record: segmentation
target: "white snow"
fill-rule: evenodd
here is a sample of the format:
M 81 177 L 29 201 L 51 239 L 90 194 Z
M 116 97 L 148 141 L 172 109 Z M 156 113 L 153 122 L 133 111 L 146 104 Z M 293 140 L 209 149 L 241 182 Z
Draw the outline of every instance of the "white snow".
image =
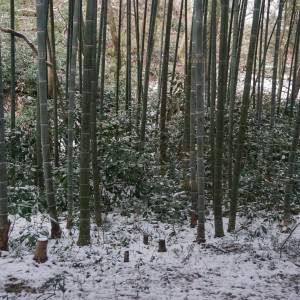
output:
M 161 299 L 299 299 L 300 285 L 299 259 L 300 247 L 300 228 L 296 229 L 289 240 L 280 259 L 279 249 L 287 234 L 281 233 L 276 223 L 268 222 L 258 219 L 254 222 L 244 219 L 238 219 L 237 233 L 233 234 L 226 233 L 224 238 L 214 238 L 213 221 L 209 216 L 206 225 L 207 241 L 205 245 L 195 244 L 196 229 L 189 228 L 188 222 L 182 225 L 174 225 L 153 221 L 145 221 L 139 216 L 123 217 L 116 213 L 109 215 L 102 228 L 93 227 L 91 234 L 92 245 L 84 247 L 77 247 L 78 229 L 66 230 L 65 222 L 61 222 L 64 234 L 60 240 L 48 240 L 48 262 L 38 265 L 33 259 L 35 243 L 24 245 L 30 241 L 30 234 L 38 236 L 40 228 L 45 232 L 45 216 L 37 215 L 31 223 L 20 217 L 11 217 L 14 224 L 10 239 L 10 251 L 0 258 L 0 298 L 11 299 Z M 159 254 L 158 250 L 158 239 L 166 239 L 167 252 Z M 9 286 L 22 286 L 19 294 L 5 292 Z M 130 254 L 130 263 L 124 263 L 124 253 L 128 249 Z M 143 244 L 143 233 L 149 234 L 149 246 Z M 20 237 L 24 236 L 25 231 L 29 236 L 21 244 Z M 225 217 L 224 229 L 228 221 Z

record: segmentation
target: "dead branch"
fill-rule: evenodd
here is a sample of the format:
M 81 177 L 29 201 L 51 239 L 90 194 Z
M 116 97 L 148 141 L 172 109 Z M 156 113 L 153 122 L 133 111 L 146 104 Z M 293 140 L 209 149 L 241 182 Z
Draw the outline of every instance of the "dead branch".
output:
M 17 14 L 18 14 L 29 17 L 36 17 L 36 10 L 26 9 L 19 9 L 14 12 Z
M 0 31 L 2 31 L 6 33 L 13 34 L 13 35 L 23 39 L 29 46 L 33 51 L 36 57 L 37 55 L 38 57 L 38 51 L 32 42 L 23 34 L 12 29 L 8 28 L 4 28 L 0 26 Z M 66 121 L 67 119 L 67 115 L 64 108 L 62 98 L 59 89 L 60 85 L 57 74 L 56 74 L 58 90 L 58 93 L 60 101 L 61 108 L 65 118 Z M 46 61 L 46 65 L 51 68 L 52 68 L 52 63 Z
M 280 249 L 280 259 L 282 256 L 282 250 L 287 241 L 295 230 L 300 224 L 300 221 L 291 231 L 289 235 L 285 240 L 281 246 Z
M 36 57 L 38 55 L 38 51 L 32 42 L 23 34 L 12 29 L 8 28 L 4 28 L 0 26 L 0 30 L 6 33 L 8 33 L 23 39 L 29 46 L 33 51 Z M 46 61 L 47 66 L 51 68 L 52 68 L 52 64 L 50 62 Z
M 30 40 L 23 34 L 12 29 L 8 28 L 4 28 L 0 26 L 0 30 L 6 33 L 8 33 L 13 34 L 13 35 L 23 39 L 29 46 L 33 51 L 37 57 L 38 53 L 38 52 L 36 48 Z

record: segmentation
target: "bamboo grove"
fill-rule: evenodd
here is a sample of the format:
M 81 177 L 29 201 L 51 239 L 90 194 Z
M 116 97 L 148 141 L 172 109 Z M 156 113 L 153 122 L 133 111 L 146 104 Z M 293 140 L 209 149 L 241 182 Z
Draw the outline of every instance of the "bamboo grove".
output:
M 170 144 L 174 121 L 182 124 L 176 142 L 176 176 L 180 178 L 181 188 L 189 200 L 190 227 L 197 227 L 197 243 L 205 243 L 205 219 L 210 209 L 214 214 L 215 237 L 223 237 L 226 231 L 236 231 L 245 169 L 249 169 L 272 192 L 276 187 L 277 172 L 272 166 L 275 160 L 285 159 L 285 172 L 280 178 L 283 188 L 277 190 L 278 200 L 270 201 L 273 209 L 279 202 L 283 220 L 287 226 L 292 218 L 293 195 L 299 171 L 297 163 L 300 128 L 300 107 L 299 98 L 300 76 L 299 53 L 300 21 L 300 3 L 296 0 L 261 1 L 235 0 L 210 1 L 206 0 L 118 0 L 76 0 L 68 1 L 68 10 L 65 46 L 66 57 L 63 63 L 57 61 L 56 0 L 36 0 L 36 47 L 23 33 L 15 30 L 15 1 L 10 0 L 10 24 L 0 24 L 0 40 L 10 37 L 10 126 L 5 120 L 5 111 L 1 55 L 7 43 L 0 48 L 0 250 L 8 250 L 9 212 L 10 203 L 7 188 L 15 186 L 13 162 L 7 171 L 7 161 L 14 162 L 16 157 L 14 133 L 9 136 L 10 148 L 5 147 L 5 131 L 14 132 L 17 120 L 16 113 L 16 39 L 22 39 L 37 58 L 36 128 L 35 135 L 36 184 L 45 196 L 51 224 L 51 238 L 61 238 L 60 213 L 57 209 L 54 170 L 65 168 L 67 172 L 66 197 L 67 227 L 71 228 L 78 221 L 80 231 L 77 244 L 81 247 L 90 243 L 91 222 L 101 227 L 107 209 L 103 196 L 106 185 L 102 170 L 104 162 L 100 149 L 105 143 L 108 119 L 114 117 L 121 121 L 111 128 L 113 139 L 118 141 L 124 134 L 140 158 L 147 154 L 150 143 L 154 144 L 154 163 L 159 166 L 158 177 L 167 178 L 171 173 L 170 163 L 174 158 Z M 287 158 L 278 157 L 276 134 L 287 123 L 293 128 L 289 141 Z M 66 135 L 62 138 L 58 127 L 66 125 Z M 113 77 L 107 72 L 110 65 L 114 66 Z M 228 220 L 228 227 L 224 228 L 224 215 Z M 80 113 L 79 122 L 75 114 L 79 108 Z M 259 195 L 255 198 L 249 201 L 260 202 Z M 74 129 L 77 121 L 81 132 Z M 49 108 L 49 100 L 53 98 L 53 105 Z M 65 139 L 65 151 L 60 144 Z M 141 191 L 136 188 L 137 199 Z M 74 180 L 79 172 L 79 181 Z M 120 134 L 119 125 L 124 129 Z

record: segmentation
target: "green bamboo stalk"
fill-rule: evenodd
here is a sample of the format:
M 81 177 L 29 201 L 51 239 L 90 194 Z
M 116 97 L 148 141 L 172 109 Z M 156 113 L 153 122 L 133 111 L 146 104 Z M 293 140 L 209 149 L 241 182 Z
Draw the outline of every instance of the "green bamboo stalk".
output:
M 232 0 L 230 14 L 230 18 L 228 32 L 227 51 L 228 55 L 230 53 L 231 43 L 232 37 L 232 33 L 234 14 L 234 10 L 235 2 L 239 0 Z M 227 69 L 228 67 L 230 72 L 230 55 L 227 56 Z M 230 78 L 229 79 L 228 81 L 230 82 Z M 230 73 L 229 76 L 230 77 Z
M 230 206 L 230 215 L 229 220 L 228 231 L 234 231 L 235 229 L 237 208 L 239 183 L 242 166 L 243 145 L 245 140 L 247 119 L 248 115 L 249 104 L 249 100 L 251 85 L 251 80 L 253 68 L 253 63 L 255 51 L 255 46 L 258 34 L 258 27 L 260 8 L 260 0 L 255 0 L 254 6 L 253 17 L 251 32 L 251 36 L 249 46 L 247 62 L 246 71 L 245 82 L 242 100 L 242 104 L 239 125 L 237 141 L 237 146 L 235 154 L 235 162 L 233 176 L 233 181 L 232 194 Z
M 215 175 L 214 177 L 215 171 L 215 151 L 212 149 L 215 149 L 215 134 L 214 136 L 215 128 L 215 110 L 216 92 L 217 88 L 216 83 L 216 48 L 217 26 L 216 19 L 217 1 L 212 1 L 211 16 L 211 24 L 210 47 L 210 54 L 211 58 L 210 71 L 210 97 L 209 101 L 210 105 L 210 130 L 209 134 L 210 138 L 211 158 L 210 157 L 211 163 L 211 170 L 212 194 L 214 194 L 214 183 Z
M 216 117 L 216 137 L 215 160 L 214 188 L 214 204 L 215 236 L 220 237 L 224 236 L 223 224 L 222 215 L 222 206 L 223 194 L 222 190 L 223 172 L 223 158 L 224 122 L 224 114 L 226 99 L 227 73 L 227 48 L 228 14 L 228 10 L 229 0 L 221 0 L 221 24 L 220 37 L 219 60 L 218 88 L 217 116 Z
M 289 78 L 291 78 L 293 73 L 294 68 L 293 68 L 295 60 L 296 48 L 296 44 L 295 42 L 293 49 L 291 61 L 289 76 Z M 292 81 L 290 80 L 289 79 L 287 95 L 286 100 L 285 114 L 288 114 L 288 108 L 290 97 L 290 90 L 292 85 Z M 291 110 L 290 108 L 289 114 L 292 116 Z
M 48 115 L 47 94 L 47 80 L 46 57 L 46 24 L 48 3 L 44 0 L 36 0 L 37 27 L 38 53 L 39 72 L 38 81 L 38 86 L 40 106 L 41 130 L 41 138 L 43 161 L 43 167 L 47 201 L 48 203 L 48 209 L 51 221 L 51 238 L 60 238 L 61 234 L 56 207 L 53 184 L 52 169 L 52 165 L 50 157 L 50 150 L 49 127 Z
M 160 159 L 162 174 L 166 173 L 165 172 L 164 166 L 167 159 L 167 136 L 166 121 L 167 95 L 168 75 L 169 53 L 170 46 L 171 26 L 172 16 L 173 4 L 173 0 L 169 0 L 168 7 L 166 27 L 165 42 L 164 49 L 164 53 L 162 69 L 162 80 L 161 87 L 162 91 L 161 98 L 160 121 Z
M 12 33 L 11 36 L 11 53 L 10 51 L 11 59 L 11 130 L 14 130 L 15 126 L 15 108 L 16 110 L 15 103 L 15 80 L 16 82 L 15 75 L 15 37 Z M 10 25 L 12 30 L 15 30 L 15 17 L 14 0 L 10 0 L 10 18 L 11 25 Z M 14 152 L 14 148 L 16 147 L 12 147 L 12 157 L 13 159 L 15 155 Z
M 72 228 L 73 212 L 74 208 L 73 199 L 73 192 L 74 188 L 73 181 L 73 151 L 74 136 L 73 132 L 74 128 L 75 104 L 75 86 L 76 68 L 77 46 L 77 38 L 79 27 L 80 4 L 80 0 L 75 0 L 74 6 L 73 29 L 71 56 L 70 61 L 70 74 L 69 97 L 68 122 L 68 202 L 67 200 L 68 205 L 67 228 Z
M 11 148 L 11 156 L 14 161 L 15 157 L 15 136 L 14 131 L 15 127 L 16 111 L 16 96 L 15 92 L 16 88 L 15 67 L 15 37 L 12 33 L 10 42 L 11 46 L 10 52 L 11 60 L 11 71 L 10 69 L 11 75 L 11 125 L 10 127 L 13 134 L 11 138 L 12 147 Z M 10 21 L 11 25 L 10 25 L 12 30 L 15 30 L 15 13 L 14 0 L 10 0 Z M 12 169 L 12 175 L 11 173 L 12 181 L 12 185 L 14 185 L 15 181 L 15 168 L 13 164 Z
M 209 108 L 210 87 L 210 81 L 205 79 L 210 77 L 210 70 L 209 66 L 210 62 L 209 51 L 207 51 L 208 47 L 208 42 L 207 44 L 208 38 L 208 25 L 207 27 L 208 19 L 208 0 L 204 0 L 203 3 L 203 49 L 204 57 L 203 61 L 204 75 L 204 90 L 205 102 L 204 102 Z
M 107 18 L 107 0 L 103 0 L 103 8 L 104 12 L 103 17 L 103 32 L 102 47 L 102 51 L 101 58 L 102 56 L 101 68 L 101 72 L 100 91 L 100 130 L 99 128 L 100 136 L 100 140 L 102 137 L 102 126 L 104 115 L 104 97 L 105 77 L 105 72 L 106 62 L 105 58 L 106 54 L 106 44 Z
M 277 21 L 276 38 L 275 45 L 275 49 L 273 65 L 272 87 L 271 100 L 271 110 L 270 123 L 270 127 L 273 128 L 275 123 L 275 119 L 276 99 L 277 75 L 278 65 L 280 40 L 281 28 L 282 14 L 284 2 L 284 0 L 280 0 Z
M 294 62 L 293 81 L 291 95 L 290 104 L 291 102 L 290 106 L 289 117 L 292 118 L 294 113 L 294 107 L 296 99 L 295 99 L 297 95 L 295 93 L 297 81 L 297 70 L 299 54 L 299 46 L 300 24 L 299 26 L 300 18 L 300 13 L 299 15 L 298 24 L 296 36 L 295 41 L 295 57 Z
M 267 44 L 268 38 L 268 28 L 269 24 L 270 8 L 270 0 L 268 0 L 267 11 L 267 15 L 265 28 L 264 47 L 263 61 L 259 63 L 262 64 L 262 75 L 260 93 L 260 97 L 262 98 L 263 96 L 264 87 L 265 69 L 266 65 L 265 64 L 267 53 L 268 48 Z M 258 119 L 258 125 L 260 128 L 262 107 L 259 107 L 258 110 L 259 110 Z M 260 99 L 260 103 L 262 104 L 262 99 Z
M 235 72 L 237 73 L 235 75 L 237 79 L 237 75 L 238 76 L 240 60 L 242 47 L 244 34 L 245 23 L 247 8 L 248 4 L 248 0 L 244 0 L 240 15 L 241 17 L 239 21 L 239 25 L 238 40 L 237 45 L 238 43 L 237 56 L 237 63 Z M 235 85 L 234 94 L 236 94 L 236 89 L 237 85 Z
M 79 35 L 78 33 L 79 39 L 78 55 L 79 65 L 79 91 L 81 95 L 82 93 L 83 77 L 82 66 L 82 62 L 83 44 L 83 25 L 82 6 L 82 0 L 80 0 L 80 5 L 79 3 L 80 8 L 79 21 Z
M 175 48 L 174 60 L 173 65 L 172 76 L 170 84 L 170 97 L 172 98 L 173 87 L 175 76 L 176 67 L 177 61 L 178 49 L 180 34 L 181 24 L 182 22 L 183 6 L 185 0 L 181 0 L 180 12 L 177 32 Z
M 143 23 L 142 38 L 141 55 L 140 61 L 141 61 L 139 73 L 140 71 L 140 73 L 139 77 L 141 89 L 140 91 L 141 93 L 140 97 L 143 97 L 142 93 L 143 89 L 142 83 L 143 75 L 142 77 L 143 71 L 143 67 L 144 55 L 145 39 L 146 33 L 145 35 L 146 29 L 147 14 L 148 0 L 146 0 L 145 3 L 144 14 Z
M 164 0 L 162 22 L 162 26 L 160 42 L 160 48 L 159 61 L 158 80 L 157 102 L 156 124 L 156 127 L 158 127 L 159 113 L 161 98 L 161 87 L 162 77 L 161 75 L 162 71 L 163 53 L 164 38 L 165 28 L 166 10 L 167 4 L 167 0 Z
M 7 183 L 7 166 L 6 161 L 5 140 L 5 125 L 3 96 L 2 77 L 2 70 L 1 49 L 2 45 L 1 40 L 1 35 L 0 37 L 0 250 L 4 251 L 8 251 L 8 232 L 10 225 L 8 218 L 8 206 Z
M 96 69 L 97 67 L 96 73 L 96 77 L 99 78 L 100 69 L 101 61 L 102 48 L 103 38 L 104 14 L 104 1 L 102 1 L 101 13 L 100 18 L 99 30 L 98 37 L 98 43 L 97 56 Z
M 136 46 L 137 64 L 137 73 L 136 71 L 137 79 L 137 93 L 136 91 L 137 96 L 137 100 L 136 121 L 136 128 L 137 132 L 139 129 L 140 121 L 141 115 L 140 117 L 141 107 L 141 94 L 142 88 L 141 84 L 140 75 L 142 74 L 140 70 L 141 68 L 140 46 L 140 42 L 139 21 L 139 1 L 137 0 L 133 0 L 134 11 L 135 25 Z
M 182 150 L 183 154 L 183 164 L 184 176 L 184 180 L 183 184 L 185 189 L 189 190 L 188 177 L 189 168 L 190 154 L 190 118 L 190 112 L 191 90 L 191 73 L 192 47 L 191 38 L 189 52 L 187 55 L 187 30 L 186 32 L 186 64 L 187 62 L 185 85 L 185 93 L 184 116 L 184 123 L 183 146 Z M 187 11 L 187 9 L 185 9 L 185 14 Z M 184 7 L 187 8 L 187 6 Z
M 287 226 L 290 222 L 291 212 L 291 198 L 293 194 L 293 183 L 295 179 L 296 172 L 295 171 L 296 168 L 297 150 L 299 146 L 300 123 L 300 103 L 298 103 L 298 109 L 295 128 L 291 147 L 289 154 L 289 162 L 286 183 L 284 193 L 284 222 Z
M 153 0 L 152 3 L 150 19 L 150 24 L 148 36 L 147 54 L 146 59 L 146 65 L 144 79 L 144 85 L 142 115 L 141 123 L 140 136 L 140 148 L 143 149 L 144 147 L 145 140 L 146 120 L 147 112 L 148 94 L 149 84 L 150 70 L 152 54 L 154 43 L 154 35 L 156 18 L 158 5 L 159 0 Z
M 287 60 L 289 49 L 290 41 L 293 28 L 293 26 L 295 19 L 296 0 L 293 2 L 293 6 L 290 20 L 289 27 L 288 35 L 286 44 L 282 67 L 282 72 L 280 80 L 277 98 L 277 115 L 279 115 L 280 110 L 281 98 L 282 90 L 283 86 L 284 76 L 286 70 Z
M 264 29 L 265 7 L 265 2 L 263 2 L 261 6 L 260 19 L 261 19 L 260 23 L 259 34 L 259 42 L 257 42 L 259 45 L 259 56 L 258 58 L 259 66 L 257 78 L 257 103 L 256 118 L 258 133 L 256 136 L 257 144 L 257 166 L 259 171 L 261 169 L 262 147 L 263 143 L 262 142 L 262 132 L 261 121 L 263 109 L 263 91 L 261 88 L 262 85 L 261 80 L 264 75 L 262 74 L 263 72 L 263 68 L 262 59 L 264 52 L 263 54 L 265 44 L 264 43 L 264 38 L 266 43 L 266 34 L 264 37 Z M 267 15 L 268 13 L 270 11 L 267 11 Z M 268 15 L 267 18 L 268 20 Z
M 190 144 L 190 102 L 191 80 L 191 43 L 190 46 L 190 51 L 188 48 L 188 31 L 187 24 L 188 26 L 187 20 L 188 18 L 187 13 L 188 15 L 187 8 L 187 0 L 185 0 L 184 5 L 184 9 L 185 15 L 184 13 L 185 29 L 185 76 L 184 87 L 185 91 L 184 116 L 184 129 L 183 144 L 183 148 L 182 148 L 184 160 L 189 161 L 188 157 L 187 156 L 189 152 Z M 184 163 L 184 168 L 187 172 L 188 167 L 188 163 Z
M 257 123 L 258 129 L 260 129 L 260 125 L 262 110 L 262 104 L 261 85 L 262 65 L 261 60 L 262 62 L 263 48 L 263 42 L 264 34 L 263 36 L 264 26 L 265 4 L 265 2 L 264 1 L 261 6 L 260 19 L 259 40 L 260 41 L 256 44 L 259 44 L 259 50 L 258 59 L 259 65 L 258 69 L 257 82 L 257 109 L 256 113 L 257 119 Z
M 195 20 L 195 15 L 196 11 L 195 6 L 195 2 L 194 4 L 191 35 L 191 61 L 190 59 L 191 66 L 191 80 L 190 103 L 190 177 L 191 185 L 190 183 L 191 189 L 191 218 L 190 227 L 195 228 L 197 221 L 197 202 L 198 190 L 197 181 L 196 174 L 197 176 L 196 153 L 196 149 L 195 145 L 196 137 L 196 132 L 195 128 L 196 122 L 195 116 L 196 108 L 196 84 L 197 70 L 195 62 L 196 62 L 196 43 L 197 35 L 195 27 L 196 27 Z
M 204 62 L 205 56 L 203 50 L 203 43 L 204 45 L 203 36 L 203 0 L 195 0 L 195 17 L 196 45 L 196 59 L 193 63 L 196 68 L 196 110 L 195 114 L 197 130 L 197 134 L 196 138 L 197 142 L 197 188 L 198 192 L 197 199 L 198 226 L 197 235 L 197 241 L 199 244 L 205 242 L 205 177 L 204 154 L 204 122 L 205 124 L 204 115 L 205 87 L 204 82 Z
M 297 154 L 297 150 L 299 145 L 300 125 L 300 100 L 298 103 L 298 108 L 296 120 L 296 124 L 295 128 L 291 147 L 289 155 L 289 164 L 287 178 L 287 182 L 285 187 L 284 210 L 284 220 L 287 225 L 290 221 L 290 212 L 291 208 L 290 207 L 292 192 L 293 183 L 293 179 L 295 174 L 295 170 Z M 297 28 L 295 46 L 296 44 L 296 50 L 294 67 L 293 82 L 293 89 L 291 97 L 296 97 L 294 92 L 296 83 L 297 67 L 297 63 L 299 52 L 300 28 L 300 14 L 298 14 L 298 24 Z
M 127 113 L 128 121 L 128 131 L 131 132 L 131 109 L 132 111 L 131 102 L 131 96 L 132 91 L 131 86 L 131 0 L 127 0 L 127 54 L 126 75 L 126 99 L 125 108 Z
M 235 71 L 237 67 L 237 50 L 238 28 L 238 16 L 239 12 L 238 7 L 238 1 L 235 0 L 233 10 L 233 36 L 231 60 L 230 71 L 230 76 L 229 99 L 229 113 L 228 136 L 228 178 L 229 196 L 231 195 L 232 187 L 232 183 L 233 153 L 233 125 L 234 121 L 233 117 L 235 101 L 235 88 L 237 84 L 237 76 L 236 78 L 237 73 Z
M 73 23 L 73 13 L 74 1 L 76 0 L 70 0 L 68 3 L 68 27 L 67 44 L 67 48 L 66 67 L 66 94 L 68 93 L 69 87 L 69 81 L 70 63 L 71 50 L 72 40 L 72 35 L 73 27 L 72 29 Z
M 293 180 L 295 175 L 297 152 L 299 146 L 300 124 L 300 101 L 299 99 L 296 121 L 292 143 L 289 155 L 289 164 L 288 169 L 287 180 L 285 188 L 284 207 L 284 220 L 285 224 L 290 224 L 291 206 L 290 208 L 293 184 Z M 294 71 L 293 82 L 293 91 L 291 97 L 295 97 L 294 90 L 296 83 L 296 77 L 297 63 L 299 51 L 300 29 L 300 13 L 298 13 L 298 26 L 296 36 L 296 55 Z
M 98 163 L 97 136 L 97 108 L 96 101 L 98 81 L 96 61 L 96 48 L 97 41 L 96 37 L 97 31 L 97 0 L 94 3 L 94 11 L 93 34 L 93 47 L 92 60 L 93 60 L 92 64 L 93 68 L 92 72 L 91 93 L 91 156 L 93 179 L 93 191 L 95 207 L 95 222 L 98 227 L 102 225 L 100 195 L 101 197 L 100 178 Z M 103 2 L 102 10 L 107 10 L 107 1 Z
M 119 92 L 120 78 L 121 60 L 121 35 L 122 17 L 121 19 L 122 13 L 122 0 L 120 0 L 119 7 L 119 15 L 118 34 L 118 44 L 117 63 L 116 82 L 116 113 L 118 116 L 119 108 Z
M 93 37 L 94 19 L 94 0 L 87 0 L 86 17 L 84 36 L 84 58 L 83 81 L 83 89 L 81 122 L 80 157 L 80 190 L 79 194 L 80 208 L 80 227 L 79 238 L 77 244 L 80 246 L 88 245 L 90 242 L 90 172 L 90 146 L 91 128 L 90 105 L 92 93 L 92 84 L 91 84 L 93 73 L 93 50 L 94 46 L 93 42 L 94 36 Z
M 41 130 L 40 111 L 39 91 L 37 91 L 36 108 L 36 149 L 35 147 L 36 155 L 36 161 L 37 167 L 36 180 L 37 186 L 38 186 L 42 189 L 44 188 L 43 169 L 43 159 L 42 155 L 41 136 Z
M 55 36 L 54 17 L 53 4 L 53 0 L 49 0 L 50 7 L 51 39 L 51 57 L 52 67 L 53 89 L 53 108 L 54 114 L 53 112 L 54 130 L 54 161 L 55 167 L 58 167 L 59 163 L 59 152 L 58 131 L 58 118 L 57 89 L 57 83 L 56 78 L 57 80 L 56 61 L 56 57 Z
M 234 9 L 235 1 L 237 0 L 232 0 L 232 4 L 230 13 L 230 17 L 228 33 L 227 51 L 227 53 L 230 53 L 231 46 L 233 23 L 234 13 Z M 231 56 L 229 55 L 228 54 L 227 61 L 227 66 L 229 70 L 228 87 L 227 95 L 228 94 L 229 94 L 230 85 L 231 71 L 230 64 L 230 60 Z M 229 96 L 227 96 L 228 100 L 229 102 Z
M 257 75 L 257 63 L 258 49 L 259 43 L 257 42 L 255 46 L 254 64 L 253 71 L 253 75 L 252 79 L 253 81 L 252 86 L 252 90 L 251 97 L 250 97 L 252 100 L 252 107 L 254 111 L 256 107 L 256 85 L 258 78 L 259 75 Z M 259 19 L 258 27 L 261 28 L 261 13 Z M 258 32 L 258 37 L 259 39 L 260 30 Z

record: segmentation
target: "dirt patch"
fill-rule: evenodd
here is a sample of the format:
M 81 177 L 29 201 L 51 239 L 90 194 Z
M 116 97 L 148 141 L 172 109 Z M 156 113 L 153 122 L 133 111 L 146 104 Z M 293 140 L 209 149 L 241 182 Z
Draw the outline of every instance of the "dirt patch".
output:
M 300 275 L 281 274 L 280 274 L 279 273 L 276 277 L 282 279 L 281 284 L 287 287 L 293 287 L 298 295 L 299 293 L 300 295 Z
M 8 280 L 12 282 L 11 283 L 5 284 L 5 291 L 6 293 L 10 293 L 21 294 L 23 291 L 27 293 L 34 294 L 42 293 L 45 291 L 41 288 L 37 288 L 31 287 L 24 281 L 19 282 L 15 282 L 19 280 L 13 277 L 12 277 Z
M 217 246 L 212 244 L 204 244 L 202 247 L 206 249 L 211 249 L 216 253 L 242 253 L 244 249 L 243 250 L 243 245 L 239 244 L 230 244 L 221 246 Z

